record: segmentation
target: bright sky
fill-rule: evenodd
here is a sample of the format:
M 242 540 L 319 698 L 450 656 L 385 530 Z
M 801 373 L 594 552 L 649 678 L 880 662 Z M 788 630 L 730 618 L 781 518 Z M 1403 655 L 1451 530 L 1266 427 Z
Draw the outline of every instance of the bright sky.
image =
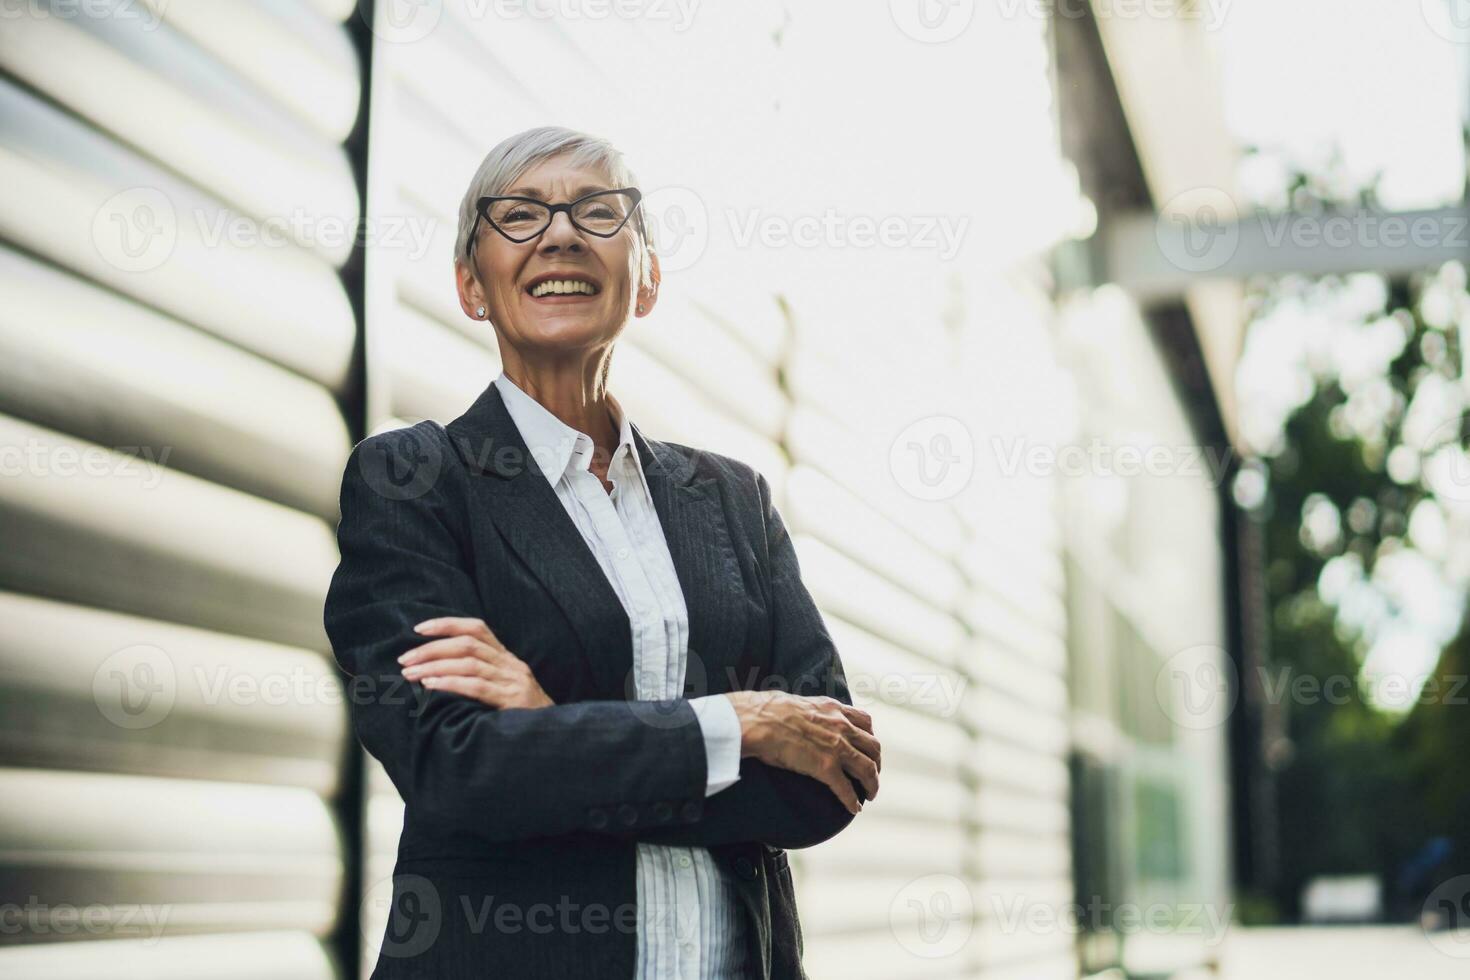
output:
M 1470 25 L 1470 4 L 1455 0 L 1460 12 L 1452 19 L 1440 0 L 1232 0 L 1220 26 L 1229 123 L 1242 143 L 1284 152 L 1300 164 L 1322 166 L 1334 146 L 1343 153 L 1349 173 L 1362 182 L 1381 170 L 1384 205 L 1399 209 L 1431 207 L 1460 199 L 1466 164 L 1460 130 L 1467 90 L 1466 64 L 1470 51 L 1470 27 L 1454 28 L 1460 22 Z M 1264 172 L 1246 175 L 1251 188 L 1279 186 L 1279 175 L 1263 164 Z
M 1267 206 L 1281 206 L 1284 162 L 1314 170 L 1325 167 L 1334 146 L 1342 153 L 1349 191 L 1379 172 L 1383 205 L 1398 209 L 1428 208 L 1461 201 L 1466 170 L 1461 128 L 1470 81 L 1470 5 L 1454 0 L 1457 16 L 1451 18 L 1443 0 L 1235 0 L 1221 30 L 1228 118 L 1240 142 L 1272 151 L 1270 158 L 1248 166 L 1242 173 L 1242 190 Z M 1450 494 L 1443 508 L 1428 504 L 1412 515 L 1408 546 L 1381 559 L 1371 582 L 1349 558 L 1330 562 L 1319 584 L 1324 597 L 1338 605 L 1346 621 L 1363 630 L 1372 647 L 1364 668 L 1370 691 L 1385 708 L 1407 708 L 1443 643 L 1457 631 L 1469 575 L 1460 556 L 1470 541 L 1470 518 L 1461 494 Z M 1362 327 L 1367 312 L 1383 303 L 1383 285 L 1376 277 L 1360 275 L 1336 290 L 1316 290 L 1304 302 L 1293 302 L 1253 326 L 1237 380 L 1246 439 L 1264 451 L 1279 440 L 1282 419 L 1311 394 L 1313 373 L 1327 372 L 1341 376 L 1352 396 L 1340 422 L 1359 434 L 1374 432 L 1389 398 L 1382 371 L 1404 342 L 1402 326 L 1383 318 Z M 1447 329 L 1470 327 L 1470 314 L 1456 296 L 1463 270 L 1450 270 L 1451 282 L 1436 301 Z M 1439 395 L 1431 407 L 1427 393 L 1417 411 L 1428 420 L 1418 428 L 1427 434 L 1463 410 L 1463 394 Z M 1329 539 L 1341 520 L 1326 512 L 1314 513 L 1307 524 Z M 1417 480 L 1419 451 L 1396 456 L 1392 470 Z M 1393 687 L 1387 677 L 1408 678 L 1408 692 Z

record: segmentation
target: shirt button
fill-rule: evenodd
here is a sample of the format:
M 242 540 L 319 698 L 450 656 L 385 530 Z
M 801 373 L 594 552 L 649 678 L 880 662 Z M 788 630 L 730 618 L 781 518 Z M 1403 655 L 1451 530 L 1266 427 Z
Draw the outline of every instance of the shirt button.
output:
M 691 865 L 691 859 L 686 855 L 680 855 L 677 860 L 678 867 L 688 869 Z
M 620 559 L 627 559 L 630 553 L 629 549 L 626 547 L 622 547 L 617 550 L 617 557 Z

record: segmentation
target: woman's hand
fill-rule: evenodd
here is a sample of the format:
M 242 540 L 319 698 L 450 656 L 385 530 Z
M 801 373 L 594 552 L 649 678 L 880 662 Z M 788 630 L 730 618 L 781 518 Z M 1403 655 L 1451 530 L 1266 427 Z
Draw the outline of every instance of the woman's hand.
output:
M 850 778 L 856 778 L 865 789 L 868 800 L 877 796 L 882 747 L 872 732 L 871 716 L 865 711 L 828 696 L 800 696 L 780 691 L 737 691 L 726 694 L 734 704 L 741 727 L 741 753 L 771 765 L 813 777 L 828 786 L 853 815 L 862 809 Z
M 445 617 L 425 621 L 414 626 L 417 633 L 439 638 L 413 649 L 398 658 L 406 679 L 421 682 L 426 688 L 460 694 L 495 708 L 541 708 L 555 703 L 544 692 L 527 664 L 504 647 L 482 619 L 475 618 Z

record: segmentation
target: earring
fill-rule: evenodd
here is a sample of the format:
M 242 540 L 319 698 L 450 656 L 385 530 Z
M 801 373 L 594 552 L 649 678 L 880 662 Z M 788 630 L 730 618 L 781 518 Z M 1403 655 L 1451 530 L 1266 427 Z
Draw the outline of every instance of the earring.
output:
M 476 315 L 480 318 L 484 318 L 486 314 L 486 309 L 482 306 L 477 308 Z
M 637 312 L 640 313 L 644 312 L 644 305 L 640 303 L 637 307 Z

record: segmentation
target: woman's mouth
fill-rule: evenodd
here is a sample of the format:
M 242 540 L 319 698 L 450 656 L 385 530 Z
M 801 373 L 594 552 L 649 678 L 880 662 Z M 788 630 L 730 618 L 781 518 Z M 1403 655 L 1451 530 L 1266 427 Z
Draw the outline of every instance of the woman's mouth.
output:
M 539 302 L 552 303 L 564 303 L 590 300 L 600 293 L 600 288 L 596 283 L 588 279 L 574 277 L 570 278 L 554 278 L 542 279 L 534 282 L 525 290 L 531 298 Z

